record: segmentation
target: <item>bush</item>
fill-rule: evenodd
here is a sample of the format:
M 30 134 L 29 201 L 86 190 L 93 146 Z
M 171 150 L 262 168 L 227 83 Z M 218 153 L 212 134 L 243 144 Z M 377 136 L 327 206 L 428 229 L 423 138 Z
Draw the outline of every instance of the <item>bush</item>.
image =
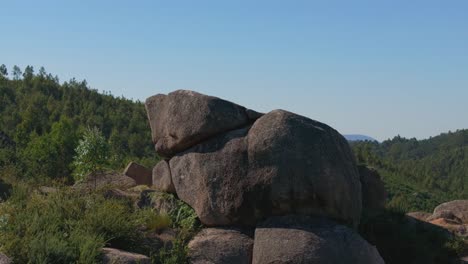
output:
M 15 188 L 10 199 L 0 206 L 0 249 L 13 258 L 16 263 L 94 263 L 99 262 L 100 249 L 105 245 L 132 251 L 139 245 L 139 214 L 134 214 L 132 208 L 124 201 L 110 199 L 106 200 L 100 193 L 82 194 L 73 192 L 68 188 L 45 196 L 33 191 L 27 186 L 20 186 Z

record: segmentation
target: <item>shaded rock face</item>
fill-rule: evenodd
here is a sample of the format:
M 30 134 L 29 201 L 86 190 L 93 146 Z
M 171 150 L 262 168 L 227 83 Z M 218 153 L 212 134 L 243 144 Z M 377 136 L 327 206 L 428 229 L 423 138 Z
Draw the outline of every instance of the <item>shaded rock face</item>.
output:
M 201 94 L 191 91 L 179 90 L 165 95 L 159 94 L 148 98 L 145 104 L 152 132 L 152 137 L 157 153 L 165 157 L 169 157 L 194 145 L 208 138 L 220 133 L 247 125 L 250 121 L 245 108 L 236 104 L 214 97 Z
M 139 185 L 144 185 L 151 186 L 152 184 L 152 171 L 149 169 L 139 164 L 134 162 L 130 162 L 125 169 L 123 174 L 135 180 L 136 184 Z
M 251 263 L 253 246 L 253 239 L 248 235 L 238 230 L 234 229 L 211 228 L 207 228 L 198 233 L 188 245 L 189 249 L 189 263 L 198 264 L 203 264 L 207 263 L 216 264 L 247 264 Z
M 168 162 L 166 160 L 162 160 L 153 168 L 152 175 L 152 179 L 153 185 L 157 190 L 169 193 L 171 193 L 175 194 L 176 192 L 172 179 L 171 173 Z
M 441 213 L 441 211 L 446 211 L 445 213 L 449 212 L 459 219 L 460 219 L 462 223 L 468 223 L 468 200 L 455 200 L 449 202 L 443 203 L 438 206 L 434 209 L 434 215 Z
M 109 264 L 150 264 L 151 262 L 149 257 L 139 254 L 128 252 L 122 250 L 111 248 L 103 248 L 102 251 L 103 254 L 102 259 L 102 263 Z
M 288 263 L 292 264 L 301 263 L 328 264 L 379 264 L 384 262 L 375 247 L 368 243 L 352 230 L 344 226 L 338 225 L 325 219 L 300 216 L 286 216 L 282 217 L 273 217 L 260 224 L 255 231 L 255 237 L 252 264 L 283 263 Z
M 381 209 L 385 207 L 387 196 L 385 189 L 384 184 L 380 177 L 379 173 L 374 169 L 368 167 L 364 165 L 359 165 L 358 168 L 360 177 L 362 192 L 362 200 L 363 208 L 368 210 L 372 210 Z
M 173 180 L 178 196 L 195 209 L 202 223 L 211 226 L 239 224 L 244 225 L 254 225 L 259 220 L 272 215 L 299 214 L 326 216 L 354 225 L 358 224 L 361 211 L 361 186 L 357 169 L 347 142 L 337 131 L 322 123 L 282 110 L 276 110 L 262 116 L 250 127 L 231 131 L 199 144 L 192 148 L 173 157 L 169 162 Z

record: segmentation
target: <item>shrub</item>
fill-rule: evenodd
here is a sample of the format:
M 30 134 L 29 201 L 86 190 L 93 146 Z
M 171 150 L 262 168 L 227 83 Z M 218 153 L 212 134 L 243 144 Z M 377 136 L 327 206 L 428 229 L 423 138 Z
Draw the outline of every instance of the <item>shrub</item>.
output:
M 83 263 L 94 263 L 99 261 L 100 249 L 107 244 L 111 246 L 132 251 L 139 243 L 137 214 L 133 214 L 132 208 L 126 202 L 112 199 L 106 200 L 100 193 L 84 194 L 76 193 L 67 188 L 45 196 L 31 191 L 26 186 L 14 188 L 11 198 L 0 207 L 0 249 L 13 258 L 16 263 Z
M 99 129 L 95 128 L 92 129 L 88 128 L 85 132 L 76 149 L 76 155 L 74 159 L 73 165 L 75 169 L 74 172 L 74 176 L 76 181 L 83 181 L 85 177 L 91 173 L 104 170 L 109 161 L 109 146 L 105 138 Z

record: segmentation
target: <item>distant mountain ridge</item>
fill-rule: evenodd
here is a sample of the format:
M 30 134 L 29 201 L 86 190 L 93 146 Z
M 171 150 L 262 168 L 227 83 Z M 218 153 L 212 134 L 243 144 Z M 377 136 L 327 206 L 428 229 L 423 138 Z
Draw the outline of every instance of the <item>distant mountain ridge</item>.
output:
M 366 135 L 356 134 L 345 134 L 347 135 L 342 135 L 349 141 L 377 141 L 377 142 L 379 141 L 371 137 Z

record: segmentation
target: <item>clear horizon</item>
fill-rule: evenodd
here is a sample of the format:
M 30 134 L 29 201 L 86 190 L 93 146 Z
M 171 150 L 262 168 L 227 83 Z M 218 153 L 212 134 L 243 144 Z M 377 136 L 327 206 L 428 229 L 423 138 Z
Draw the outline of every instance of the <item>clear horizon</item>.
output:
M 5 25 L 0 44 L 0 63 L 9 67 L 32 65 L 37 72 L 41 66 L 64 82 L 73 77 L 79 80 L 85 79 L 92 88 L 109 91 L 114 95 L 144 101 L 148 96 L 180 89 L 188 89 L 215 96 L 264 112 L 279 108 L 298 113 L 330 125 L 343 134 L 365 134 L 381 141 L 399 135 L 403 137 L 423 139 L 445 132 L 468 128 L 468 120 L 462 116 L 468 111 L 468 30 L 468 1 L 394 1 L 383 4 L 368 0 L 354 2 L 320 1 L 238 1 L 231 3 L 215 1 L 178 2 L 144 1 L 133 3 L 122 1 L 87 1 L 78 2 L 46 1 L 3 2 L 0 12 L 0 22 Z

